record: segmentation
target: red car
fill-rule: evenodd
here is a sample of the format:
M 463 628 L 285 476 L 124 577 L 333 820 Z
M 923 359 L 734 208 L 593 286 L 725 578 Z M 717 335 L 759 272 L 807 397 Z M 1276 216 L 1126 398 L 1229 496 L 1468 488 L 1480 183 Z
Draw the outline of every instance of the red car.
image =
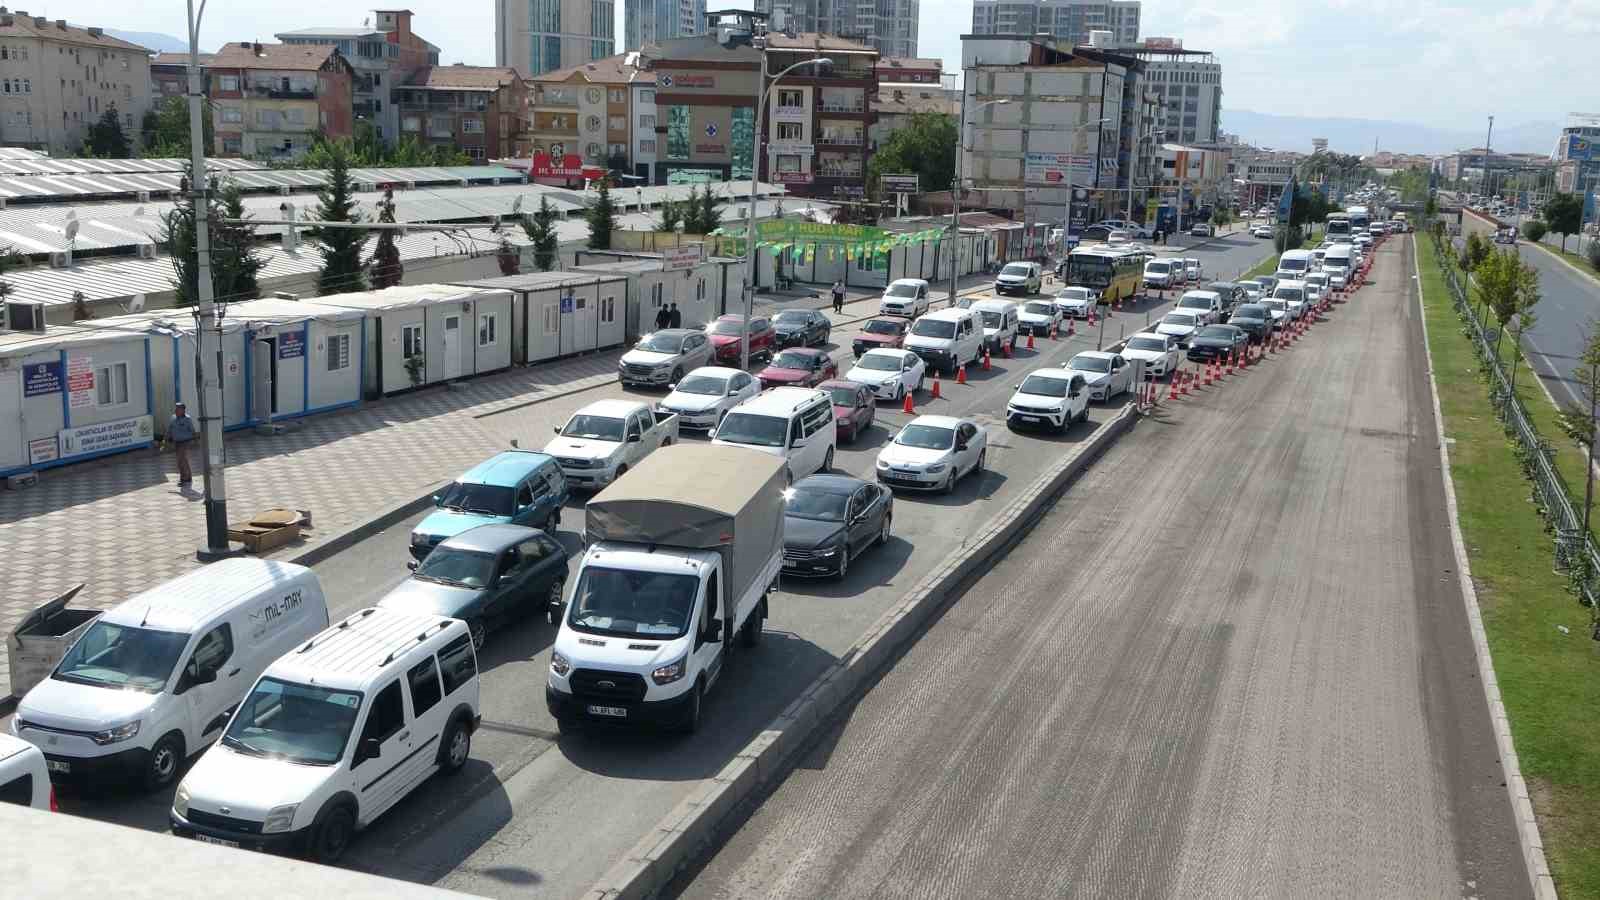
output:
M 771 364 L 758 374 L 764 388 L 783 386 L 813 387 L 838 376 L 836 365 L 825 351 L 808 348 L 790 348 L 779 353 L 772 359 Z
M 863 324 L 862 333 L 854 338 L 852 344 L 854 355 L 858 358 L 868 351 L 874 349 L 902 349 L 905 337 L 909 329 L 910 321 L 903 319 L 872 319 Z
M 830 380 L 819 384 L 818 388 L 830 394 L 834 410 L 838 440 L 853 440 L 874 423 L 876 410 L 875 391 L 871 386 L 847 380 Z
M 712 344 L 715 357 L 715 364 L 738 367 L 744 322 L 743 315 L 724 315 L 716 319 L 707 330 Z M 753 361 L 757 359 L 771 360 L 776 346 L 776 333 L 770 319 L 765 317 L 753 317 L 749 322 L 750 343 L 749 358 Z

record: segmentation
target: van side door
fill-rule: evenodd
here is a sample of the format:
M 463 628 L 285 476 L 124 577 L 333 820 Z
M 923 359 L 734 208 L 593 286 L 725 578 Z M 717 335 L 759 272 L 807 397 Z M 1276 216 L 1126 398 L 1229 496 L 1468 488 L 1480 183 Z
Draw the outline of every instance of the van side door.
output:
M 726 631 L 731 627 L 731 618 L 724 620 L 726 604 L 721 596 L 721 583 L 720 570 L 714 570 L 705 582 L 703 598 L 691 627 L 696 631 L 691 652 L 695 663 L 688 677 L 693 677 L 695 672 L 705 672 L 708 689 L 720 673 L 725 642 L 732 638 Z M 712 621 L 722 621 L 717 641 L 709 640 Z
M 442 703 L 443 691 L 437 664 L 434 655 L 430 654 L 408 669 L 405 680 L 412 712 L 413 747 L 411 760 L 407 765 L 407 783 L 401 790 L 402 796 L 432 775 L 439 767 L 440 756 L 439 748 L 448 714 L 448 707 Z
M 240 683 L 241 667 L 236 657 L 231 627 L 225 623 L 209 630 L 197 639 L 188 659 L 184 662 L 174 693 L 182 696 L 187 715 L 185 742 L 187 752 L 193 754 L 219 735 L 226 722 L 228 713 L 249 687 L 248 682 Z
M 364 826 L 378 817 L 401 796 L 407 785 L 405 768 L 410 759 L 413 735 L 407 716 L 406 702 L 400 679 L 396 678 L 375 692 L 367 707 L 366 716 L 352 757 L 351 770 L 358 802 L 358 822 Z

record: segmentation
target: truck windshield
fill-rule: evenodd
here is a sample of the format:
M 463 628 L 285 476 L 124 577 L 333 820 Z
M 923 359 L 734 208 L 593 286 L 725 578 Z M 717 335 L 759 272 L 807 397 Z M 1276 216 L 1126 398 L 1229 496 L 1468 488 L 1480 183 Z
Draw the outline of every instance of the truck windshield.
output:
M 1019 277 L 1026 277 L 1032 273 L 1028 265 L 1024 263 L 1013 263 L 1005 266 L 1001 273 L 1005 275 Z
M 361 707 L 363 694 L 281 681 L 273 678 L 263 678 L 239 707 L 222 739 L 222 745 L 242 754 L 284 760 L 299 764 L 325 766 L 337 764 L 343 756 L 347 741 Z
M 620 418 L 580 414 L 572 417 L 562 431 L 562 436 L 578 438 L 622 442 L 624 433 L 624 420 Z
M 95 622 L 65 655 L 52 675 L 53 679 L 94 686 L 157 693 L 162 690 L 188 641 L 189 634 L 111 624 L 102 620 Z
M 588 566 L 582 572 L 570 604 L 568 624 L 576 630 L 593 634 L 627 636 L 645 636 L 656 639 L 677 638 L 688 631 L 699 580 L 693 575 L 630 571 Z
M 496 516 L 512 516 L 514 495 L 513 489 L 509 487 L 460 482 L 453 482 L 440 497 L 439 507 L 450 511 L 474 513 Z
M 784 445 L 788 424 L 786 419 L 778 417 L 735 412 L 730 412 L 717 429 L 717 439 L 726 442 L 759 446 L 780 447 Z

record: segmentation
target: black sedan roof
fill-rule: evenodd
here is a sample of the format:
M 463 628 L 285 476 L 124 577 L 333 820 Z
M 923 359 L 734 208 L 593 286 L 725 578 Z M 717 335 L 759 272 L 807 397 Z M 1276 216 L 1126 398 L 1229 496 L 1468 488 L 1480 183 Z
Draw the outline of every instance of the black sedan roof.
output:
M 831 474 L 815 474 L 802 479 L 794 484 L 793 488 L 797 490 L 801 489 L 814 490 L 821 493 L 848 495 L 852 494 L 867 482 L 849 475 Z

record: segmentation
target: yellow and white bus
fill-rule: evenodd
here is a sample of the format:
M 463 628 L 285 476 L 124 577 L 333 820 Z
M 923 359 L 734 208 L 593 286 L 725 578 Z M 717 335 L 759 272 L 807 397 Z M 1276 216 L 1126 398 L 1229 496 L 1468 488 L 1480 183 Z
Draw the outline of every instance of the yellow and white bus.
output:
M 1131 299 L 1139 289 L 1143 274 L 1143 265 L 1154 255 L 1143 249 L 1103 246 L 1076 248 L 1069 254 L 1066 275 L 1066 285 L 1088 287 L 1098 293 L 1102 304 L 1110 304 Z

